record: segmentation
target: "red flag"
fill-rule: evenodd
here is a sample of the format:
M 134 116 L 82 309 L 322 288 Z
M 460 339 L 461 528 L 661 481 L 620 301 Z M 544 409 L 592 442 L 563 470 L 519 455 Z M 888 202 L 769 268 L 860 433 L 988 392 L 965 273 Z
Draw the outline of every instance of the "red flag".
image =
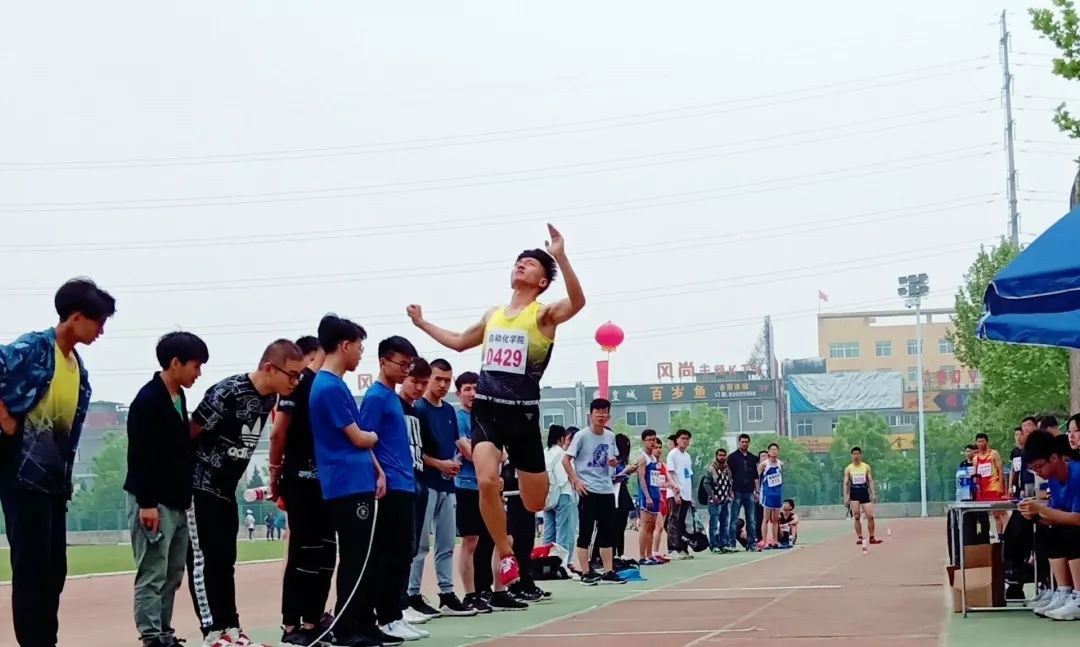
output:
M 819 300 L 823 301 L 828 302 L 828 297 L 824 292 L 819 289 L 818 294 Z
M 609 399 L 609 362 L 606 360 L 597 361 L 597 366 L 599 393 L 599 397 L 606 399 Z

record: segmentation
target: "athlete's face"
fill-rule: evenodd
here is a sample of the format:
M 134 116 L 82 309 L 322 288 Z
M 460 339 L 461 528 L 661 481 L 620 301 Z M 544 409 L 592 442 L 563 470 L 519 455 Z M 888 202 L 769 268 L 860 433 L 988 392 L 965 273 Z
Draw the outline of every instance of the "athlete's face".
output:
M 988 441 L 983 438 L 977 438 L 976 441 L 976 445 L 980 453 L 985 452 L 988 447 Z
M 540 289 L 547 287 L 548 283 L 545 270 L 538 260 L 531 258 L 521 258 L 515 263 L 512 275 L 511 285 L 513 288 L 522 287 L 534 287 Z
M 964 451 L 965 457 L 965 459 L 969 462 L 973 460 L 975 453 L 975 451 L 971 449 L 967 448 L 966 447 Z
M 448 394 L 452 380 L 452 371 L 432 367 L 432 375 L 428 385 L 428 389 L 430 394 L 434 400 L 441 400 Z
M 471 410 L 476 394 L 476 383 L 468 383 L 462 385 L 460 390 L 456 392 L 457 397 L 462 406 L 466 410 Z
M 679 449 L 685 452 L 688 448 L 691 440 L 689 436 L 684 434 L 679 436 L 676 440 L 676 444 Z
M 405 378 L 402 384 L 402 393 L 405 398 L 411 402 L 415 402 L 421 398 L 425 392 L 428 386 L 429 378 L 419 378 L 410 376 Z
M 784 512 L 790 514 L 793 510 L 793 506 L 788 502 L 784 502 L 782 507 Z
M 852 460 L 857 463 L 862 461 L 861 460 L 861 452 L 859 451 L 853 451 L 851 455 L 852 455 Z
M 727 459 L 727 452 L 722 450 L 717 451 L 715 456 L 718 463 L 722 464 L 726 463 Z
M 777 446 L 773 446 L 768 449 L 768 456 L 772 459 L 776 459 L 779 453 L 779 449 Z
M 750 443 L 749 439 L 745 438 L 739 439 L 739 449 L 744 452 L 748 451 Z
M 1022 431 L 1025 435 L 1035 431 L 1037 427 L 1035 423 L 1029 420 L 1023 422 L 1021 426 Z

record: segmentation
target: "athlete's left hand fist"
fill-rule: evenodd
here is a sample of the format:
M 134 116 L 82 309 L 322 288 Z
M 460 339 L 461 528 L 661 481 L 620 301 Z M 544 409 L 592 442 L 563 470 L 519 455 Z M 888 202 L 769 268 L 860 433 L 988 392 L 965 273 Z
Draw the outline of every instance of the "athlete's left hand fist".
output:
M 552 257 L 557 258 L 565 253 L 564 239 L 559 231 L 550 223 L 547 225 L 550 239 L 546 243 L 546 250 Z
M 415 325 L 423 319 L 422 309 L 420 305 L 413 304 L 408 306 L 406 310 L 407 314 Z

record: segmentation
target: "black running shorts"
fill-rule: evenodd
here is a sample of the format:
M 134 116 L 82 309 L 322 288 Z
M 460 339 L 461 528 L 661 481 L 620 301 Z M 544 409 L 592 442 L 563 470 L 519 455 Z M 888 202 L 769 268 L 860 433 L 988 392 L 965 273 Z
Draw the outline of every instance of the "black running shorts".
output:
M 477 398 L 474 402 L 472 412 L 472 443 L 474 447 L 483 442 L 492 442 L 498 449 L 506 449 L 511 466 L 522 472 L 536 474 L 546 472 L 543 443 L 540 427 L 540 414 L 538 405 L 507 405 Z
M 1080 526 L 1052 526 L 1048 528 L 1047 555 L 1048 559 L 1066 559 L 1070 561 L 1080 559 Z
M 850 500 L 853 502 L 857 502 L 861 504 L 868 504 L 871 502 L 870 498 L 869 489 L 853 488 L 850 491 Z
M 484 522 L 480 512 L 479 499 L 479 492 L 475 490 L 465 489 L 459 487 L 456 491 L 456 520 L 458 537 L 480 536 L 486 532 Z

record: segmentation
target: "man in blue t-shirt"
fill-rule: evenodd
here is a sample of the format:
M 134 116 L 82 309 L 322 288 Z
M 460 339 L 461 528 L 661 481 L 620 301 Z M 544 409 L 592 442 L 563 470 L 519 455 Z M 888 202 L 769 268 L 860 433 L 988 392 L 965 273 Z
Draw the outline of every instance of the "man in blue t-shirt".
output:
M 457 443 L 459 436 L 456 409 L 443 401 L 452 383 L 452 367 L 445 359 L 436 359 L 430 363 L 431 375 L 424 397 L 415 403 L 415 411 L 420 424 L 424 468 L 422 478 L 429 491 L 423 526 L 416 555 L 412 562 L 408 591 L 412 608 L 424 614 L 430 610 L 420 593 L 425 560 L 430 549 L 431 535 L 435 536 L 435 567 L 440 594 L 438 612 L 444 616 L 472 616 L 477 614 L 477 610 L 463 604 L 454 592 L 453 553 L 456 541 L 455 496 L 454 478 L 459 474 L 462 464 L 457 454 Z
M 412 450 L 402 402 L 395 389 L 404 382 L 417 355 L 415 348 L 406 338 L 394 335 L 380 342 L 378 349 L 379 373 L 377 380 L 366 392 L 360 407 L 360 423 L 362 428 L 374 432 L 379 440 L 372 452 L 386 474 L 386 493 L 381 503 L 379 517 L 375 525 L 375 537 L 372 555 L 380 573 L 376 593 L 376 606 L 381 632 L 399 639 L 412 640 L 428 636 L 427 632 L 404 620 L 400 600 L 400 593 L 408 580 L 412 555 L 413 505 L 416 489 Z
M 377 628 L 375 612 L 377 585 L 385 563 L 381 559 L 367 565 L 374 536 L 374 524 L 380 512 L 376 499 L 382 496 L 386 488 L 386 475 L 374 459 L 371 449 L 380 441 L 376 434 L 363 428 L 355 400 L 343 378 L 346 373 L 355 370 L 361 358 L 366 333 L 360 325 L 333 315 L 326 315 L 318 326 L 319 345 L 327 353 L 323 366 L 313 379 L 309 399 L 309 415 L 321 490 L 334 518 L 340 553 L 336 582 L 335 637 L 332 644 L 353 646 L 383 644 L 392 639 Z M 312 643 L 319 636 L 310 636 Z
M 1048 526 L 1047 552 L 1057 588 L 1052 595 L 1040 597 L 1033 606 L 1036 614 L 1056 620 L 1080 620 L 1080 594 L 1073 588 L 1080 583 L 1080 462 L 1064 436 L 1055 436 L 1045 431 L 1037 431 L 1030 434 L 1025 442 L 1023 458 L 1033 472 L 1048 482 L 1050 494 L 1049 503 L 1035 498 L 1025 499 L 1018 507 L 1024 517 Z

